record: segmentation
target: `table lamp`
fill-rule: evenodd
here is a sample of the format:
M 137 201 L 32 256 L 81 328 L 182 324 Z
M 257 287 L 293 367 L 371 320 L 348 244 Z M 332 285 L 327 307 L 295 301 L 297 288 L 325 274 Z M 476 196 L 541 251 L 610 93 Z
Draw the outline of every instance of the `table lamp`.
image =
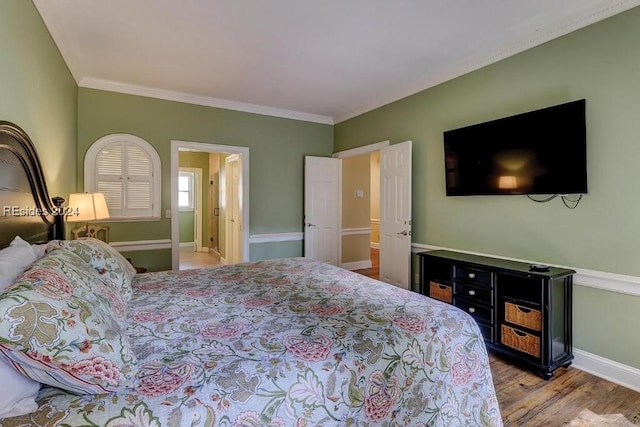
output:
M 67 216 L 67 221 L 72 222 L 85 222 L 85 232 L 88 236 L 88 222 L 110 218 L 109 212 L 104 195 L 103 193 L 71 193 L 69 199 L 68 205 L 72 213 Z

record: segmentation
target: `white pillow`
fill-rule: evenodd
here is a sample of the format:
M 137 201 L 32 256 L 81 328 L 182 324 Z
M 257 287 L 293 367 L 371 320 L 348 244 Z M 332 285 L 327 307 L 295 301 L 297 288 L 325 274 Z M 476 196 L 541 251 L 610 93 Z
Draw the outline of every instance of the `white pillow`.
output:
M 4 359 L 0 358 L 0 378 L 2 378 L 2 384 L 0 388 L 0 419 L 10 417 L 24 415 L 37 410 L 38 406 L 35 400 L 38 394 L 41 384 L 25 376 L 20 373 Z
M 16 236 L 7 248 L 0 250 L 0 292 L 12 284 L 15 279 L 30 265 L 37 260 L 36 251 L 29 243 Z
M 36 261 L 44 256 L 46 252 L 47 244 L 32 244 L 31 247 Z

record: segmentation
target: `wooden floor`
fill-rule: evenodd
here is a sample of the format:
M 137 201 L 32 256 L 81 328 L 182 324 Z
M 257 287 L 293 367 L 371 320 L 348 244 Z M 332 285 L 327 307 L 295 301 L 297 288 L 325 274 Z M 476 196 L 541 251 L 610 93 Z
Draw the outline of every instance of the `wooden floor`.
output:
M 490 361 L 495 386 L 505 426 L 602 426 L 613 425 L 617 426 L 640 425 L 640 393 L 615 384 L 572 367 L 557 369 L 550 380 L 546 381 L 532 373 L 510 364 L 492 355 Z M 582 421 L 589 419 L 593 420 L 589 423 Z
M 367 269 L 354 270 L 354 272 L 376 279 L 379 279 L 379 249 L 375 248 L 370 248 L 370 254 L 372 265 L 372 267 Z
M 640 393 L 631 390 L 572 367 L 557 369 L 550 380 L 546 381 L 531 372 L 511 364 L 490 354 L 491 369 L 503 419 L 504 426 L 595 427 L 615 426 L 620 427 L 640 425 Z M 372 250 L 372 262 L 375 255 L 375 265 L 370 269 L 356 270 L 357 273 L 378 279 L 378 250 Z

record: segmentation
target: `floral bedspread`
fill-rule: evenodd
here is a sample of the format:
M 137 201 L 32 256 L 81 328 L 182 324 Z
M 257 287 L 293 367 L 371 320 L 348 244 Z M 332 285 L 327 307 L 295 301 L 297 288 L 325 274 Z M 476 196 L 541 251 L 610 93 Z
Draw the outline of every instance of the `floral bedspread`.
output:
M 194 270 L 151 273 L 135 277 L 133 298 L 128 306 L 128 335 L 140 365 L 136 387 L 128 392 L 75 396 L 49 386 L 42 389 L 39 399 L 40 409 L 34 414 L 0 421 L 3 426 L 25 425 L 60 426 L 330 426 L 497 426 L 502 424 L 485 348 L 478 327 L 468 315 L 451 306 L 326 264 L 298 258 Z

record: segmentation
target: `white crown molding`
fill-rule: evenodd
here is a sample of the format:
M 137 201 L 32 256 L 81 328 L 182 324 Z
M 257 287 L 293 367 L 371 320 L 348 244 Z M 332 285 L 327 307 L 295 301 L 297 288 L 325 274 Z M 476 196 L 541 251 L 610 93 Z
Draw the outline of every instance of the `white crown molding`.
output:
M 270 116 L 317 123 L 333 125 L 334 121 L 331 117 L 255 104 L 246 103 L 168 90 L 164 89 L 124 83 L 91 77 L 87 76 L 85 68 L 72 47 L 73 41 L 67 34 L 50 0 L 33 0 L 35 6 L 64 60 L 69 70 L 79 87 L 89 88 L 178 102 Z
M 559 265 L 553 265 L 556 267 L 572 269 L 576 271 L 573 280 L 574 285 L 576 285 L 629 295 L 640 296 L 640 277 L 592 270 Z M 514 261 L 529 263 L 540 263 L 539 261 L 525 260 L 475 252 L 448 248 L 416 243 L 412 243 L 412 252 L 416 253 L 424 251 L 439 250 L 447 250 L 475 255 L 484 256 Z
M 79 87 L 102 90 L 126 94 L 204 106 L 244 112 L 316 123 L 333 125 L 334 121 L 331 117 L 295 111 L 260 105 L 240 102 L 205 96 L 198 95 L 152 87 L 131 84 L 88 77 L 82 77 L 78 83 Z
M 162 89 L 116 82 L 87 76 L 87 72 L 79 57 L 74 54 L 73 41 L 68 35 L 49 0 L 32 0 L 52 37 L 78 86 L 205 106 L 324 124 L 334 125 L 422 91 L 534 47 L 640 5 L 640 0 L 622 0 L 615 2 L 600 2 L 579 14 L 574 14 L 573 19 L 544 28 L 541 28 L 529 37 L 508 41 L 499 49 L 481 53 L 476 57 L 458 64 L 436 75 L 423 78 L 404 86 L 400 85 L 388 91 L 382 91 L 368 102 L 350 111 L 337 114 L 332 117 L 222 99 Z
M 430 76 L 403 87 L 399 86 L 378 96 L 362 106 L 344 114 L 333 116 L 334 123 L 337 124 L 425 90 L 476 70 L 545 43 L 635 7 L 640 5 L 640 0 L 621 0 L 612 5 L 608 5 L 598 8 L 593 8 L 565 22 L 541 29 L 531 36 L 522 39 L 518 39 L 508 42 L 499 49 L 487 52 L 483 52 L 474 58 L 456 65 L 434 76 Z

